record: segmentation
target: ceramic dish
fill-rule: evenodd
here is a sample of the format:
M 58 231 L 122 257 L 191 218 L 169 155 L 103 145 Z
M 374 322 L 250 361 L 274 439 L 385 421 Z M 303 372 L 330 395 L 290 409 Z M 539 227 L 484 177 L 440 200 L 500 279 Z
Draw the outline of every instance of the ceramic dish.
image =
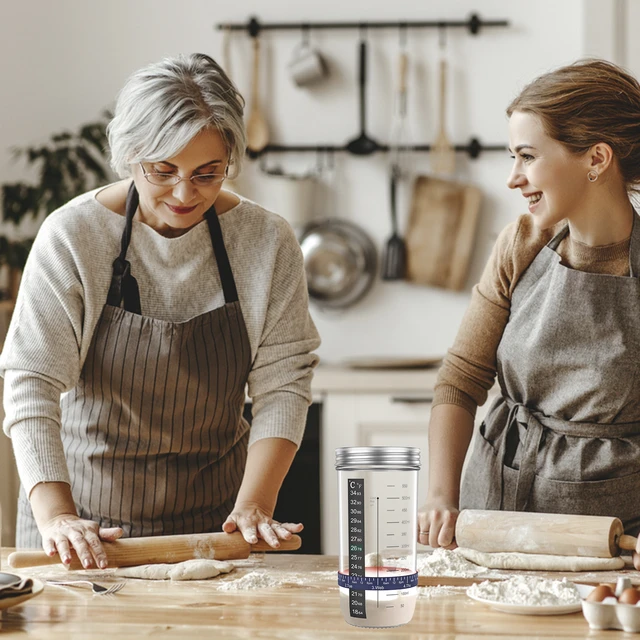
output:
M 44 584 L 39 580 L 32 578 L 33 584 L 32 593 L 25 594 L 12 598 L 6 598 L 0 599 L 0 610 L 6 609 L 18 605 L 39 595 L 44 590 Z
M 559 615 L 572 613 L 581 611 L 582 607 L 581 602 L 571 604 L 553 605 L 535 605 L 513 604 L 488 600 L 479 598 L 472 595 L 467 592 L 468 597 L 495 610 L 506 613 L 522 615 Z

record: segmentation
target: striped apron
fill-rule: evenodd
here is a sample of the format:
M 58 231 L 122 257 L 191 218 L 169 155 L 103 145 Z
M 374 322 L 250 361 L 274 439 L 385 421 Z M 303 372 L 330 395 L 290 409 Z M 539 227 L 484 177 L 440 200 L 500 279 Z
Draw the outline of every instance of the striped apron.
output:
M 120 254 L 114 263 L 111 286 L 77 386 L 62 398 L 62 439 L 72 484 L 71 489 L 79 516 L 96 522 L 103 527 L 122 526 L 125 537 L 206 532 L 219 529 L 234 505 L 244 471 L 250 427 L 242 416 L 246 383 L 251 365 L 250 344 L 218 217 L 213 205 L 205 215 L 223 289 L 225 305 L 184 322 L 176 323 L 142 316 L 138 287 L 126 258 L 134 215 L 138 206 L 138 195 L 133 183 L 127 198 L 126 221 Z M 38 547 L 42 542 L 25 493 L 22 488 L 18 499 L 17 547 Z
M 637 534 L 640 524 L 640 220 L 635 214 L 630 244 L 630 277 L 588 273 L 565 267 L 555 249 L 570 230 L 566 227 L 543 248 L 523 275 L 513 293 L 510 316 L 497 352 L 497 369 L 501 395 L 491 407 L 474 440 L 474 448 L 461 486 L 461 508 L 466 508 L 616 516 L 622 520 L 628 533 Z

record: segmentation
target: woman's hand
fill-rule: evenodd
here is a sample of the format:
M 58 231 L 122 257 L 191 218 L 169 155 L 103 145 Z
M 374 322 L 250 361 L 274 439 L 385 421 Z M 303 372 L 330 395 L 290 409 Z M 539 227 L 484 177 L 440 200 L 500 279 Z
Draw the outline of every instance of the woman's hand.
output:
M 103 528 L 93 521 L 82 519 L 75 515 L 64 514 L 53 517 L 42 526 L 40 530 L 43 542 L 43 547 L 48 556 L 52 556 L 58 553 L 63 563 L 69 565 L 72 559 L 70 551 L 73 547 L 84 568 L 91 568 L 94 564 L 101 569 L 107 568 L 108 561 L 101 540 L 112 542 L 121 537 L 123 533 L 120 527 Z
M 272 548 L 280 548 L 280 540 L 289 540 L 293 534 L 302 531 L 303 525 L 299 523 L 280 523 L 272 519 L 270 512 L 255 503 L 236 503 L 232 512 L 228 517 L 222 527 L 224 532 L 231 533 L 237 530 L 241 532 L 245 540 L 250 544 L 256 544 L 259 538 L 264 539 Z
M 455 540 L 455 525 L 459 512 L 457 505 L 451 504 L 441 500 L 427 500 L 426 505 L 419 510 L 418 517 L 418 542 L 425 545 L 428 545 L 434 548 L 441 547 L 448 549 L 453 549 L 457 547 Z
M 640 570 L 640 536 L 636 545 L 636 549 L 633 553 L 632 558 L 634 567 L 636 570 Z

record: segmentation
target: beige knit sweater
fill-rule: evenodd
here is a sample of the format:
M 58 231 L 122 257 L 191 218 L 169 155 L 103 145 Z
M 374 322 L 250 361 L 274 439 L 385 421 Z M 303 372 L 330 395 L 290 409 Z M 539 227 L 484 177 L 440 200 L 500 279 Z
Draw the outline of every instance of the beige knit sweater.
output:
M 40 229 L 24 271 L 19 296 L 0 359 L 0 374 L 5 377 L 4 405 L 6 416 L 3 429 L 11 437 L 21 480 L 28 495 L 35 483 L 46 481 L 69 481 L 60 434 L 60 396 L 76 385 L 107 296 L 113 261 L 118 254 L 125 219 L 102 205 L 95 199 L 96 190 L 78 197 L 49 216 Z M 318 358 L 311 352 L 319 346 L 319 337 L 308 310 L 308 298 L 301 253 L 293 231 L 284 219 L 247 200 L 243 201 L 219 217 L 251 345 L 252 366 L 248 381 L 248 392 L 253 400 L 253 419 L 249 444 L 266 437 L 286 438 L 299 445 L 303 435 L 307 409 L 311 401 L 310 382 Z M 131 243 L 127 255 L 140 288 L 143 315 L 180 323 L 223 305 L 224 299 L 207 226 L 203 221 L 178 238 L 167 238 L 134 218 Z
M 479 283 L 473 288 L 471 302 L 465 314 L 453 345 L 447 354 L 438 375 L 433 406 L 440 404 L 453 404 L 463 407 L 474 416 L 478 406 L 486 401 L 488 391 L 493 385 L 496 374 L 496 353 L 509 317 L 512 294 L 521 276 L 539 252 L 566 223 L 562 222 L 550 229 L 542 231 L 535 227 L 531 214 L 524 214 L 504 229 L 497 241 Z M 625 276 L 629 275 L 629 254 L 630 238 L 618 243 L 604 246 L 592 247 L 576 241 L 568 234 L 559 245 L 558 251 L 564 265 L 585 272 Z

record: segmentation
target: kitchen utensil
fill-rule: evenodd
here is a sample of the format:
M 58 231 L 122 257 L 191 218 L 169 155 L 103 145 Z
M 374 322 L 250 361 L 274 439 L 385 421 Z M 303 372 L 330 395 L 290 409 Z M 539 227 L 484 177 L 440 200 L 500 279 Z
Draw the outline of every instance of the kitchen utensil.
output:
M 367 45 L 365 40 L 360 41 L 359 68 L 359 100 L 360 122 L 360 134 L 349 142 L 347 143 L 346 148 L 350 153 L 357 155 L 370 155 L 381 148 L 378 142 L 368 136 L 366 132 L 366 77 L 367 55 Z
M 417 596 L 418 575 L 416 569 L 417 488 L 420 465 L 420 449 L 408 447 L 349 447 L 336 449 L 336 467 L 338 471 L 340 539 L 340 548 L 338 580 L 342 614 L 349 624 L 361 627 L 392 627 L 410 622 L 414 613 Z
M 404 174 L 404 164 L 407 151 L 404 136 L 404 131 L 406 115 L 406 80 L 408 60 L 406 52 L 402 51 L 399 58 L 398 77 L 399 81 L 394 118 L 390 140 L 391 173 L 390 190 L 390 203 L 392 234 L 386 245 L 383 258 L 382 279 L 389 281 L 404 279 L 406 274 L 406 243 L 398 233 L 397 212 L 397 187 Z
M 316 49 L 311 46 L 305 32 L 303 39 L 300 45 L 297 46 L 288 65 L 288 71 L 293 81 L 297 86 L 302 87 L 312 85 L 317 83 L 328 75 L 328 66 L 322 54 Z
M 463 510 L 458 517 L 456 524 L 456 543 L 460 546 L 487 552 L 515 552 L 572 556 L 599 557 L 613 557 L 619 555 L 621 549 L 635 551 L 637 540 L 634 536 L 624 535 L 622 522 L 617 518 L 612 517 L 521 512 L 469 510 Z
M 303 255 L 309 293 L 310 297 L 322 307 L 330 309 L 341 309 L 356 304 L 370 289 L 377 273 L 377 258 L 375 246 L 367 234 L 358 225 L 334 217 L 309 224 L 304 230 L 300 238 L 300 244 Z
M 391 171 L 390 192 L 390 203 L 392 230 L 392 235 L 388 240 L 384 251 L 382 273 L 382 279 L 387 281 L 402 280 L 406 274 L 406 248 L 405 241 L 398 235 L 397 212 L 397 183 L 399 176 L 399 172 L 398 167 L 393 166 Z
M 481 202 L 481 191 L 475 186 L 424 176 L 420 176 L 415 179 L 406 240 L 407 250 L 407 279 L 415 283 L 440 287 L 457 291 L 464 288 L 474 242 Z
M 87 580 L 59 581 L 54 581 L 48 580 L 47 583 L 54 586 L 89 586 L 95 594 L 102 595 L 110 595 L 116 593 L 122 589 L 126 584 L 125 582 L 121 582 L 112 584 L 107 587 Z
M 211 533 L 128 538 L 115 541 L 102 543 L 106 553 L 110 567 L 121 567 L 160 563 L 175 563 L 196 558 L 223 560 L 248 558 L 251 552 L 278 551 L 297 550 L 301 545 L 301 538 L 294 534 L 290 540 L 280 540 L 280 548 L 274 549 L 263 540 L 259 540 L 257 544 L 249 545 L 240 532 L 229 533 Z M 56 564 L 60 562 L 59 556 L 49 556 L 43 551 L 17 551 L 9 555 L 9 565 L 15 568 L 20 568 L 43 565 Z M 84 569 L 79 560 L 72 550 L 72 562 L 68 569 Z
M 260 44 L 259 37 L 257 34 L 253 39 L 254 58 L 253 62 L 252 93 L 251 106 L 247 123 L 247 147 L 250 152 L 258 153 L 266 147 L 269 141 L 269 131 L 267 122 L 261 108 L 259 87 L 260 51 Z
M 231 77 L 231 52 L 230 54 L 231 47 L 231 43 L 232 31 L 230 27 L 225 28 L 223 33 L 222 48 L 222 66 L 225 72 L 230 79 Z
M 447 61 L 441 58 L 440 65 L 439 102 L 439 130 L 438 135 L 431 149 L 431 165 L 432 169 L 436 174 L 447 175 L 452 174 L 455 169 L 455 150 L 446 133 L 446 100 L 447 78 Z

